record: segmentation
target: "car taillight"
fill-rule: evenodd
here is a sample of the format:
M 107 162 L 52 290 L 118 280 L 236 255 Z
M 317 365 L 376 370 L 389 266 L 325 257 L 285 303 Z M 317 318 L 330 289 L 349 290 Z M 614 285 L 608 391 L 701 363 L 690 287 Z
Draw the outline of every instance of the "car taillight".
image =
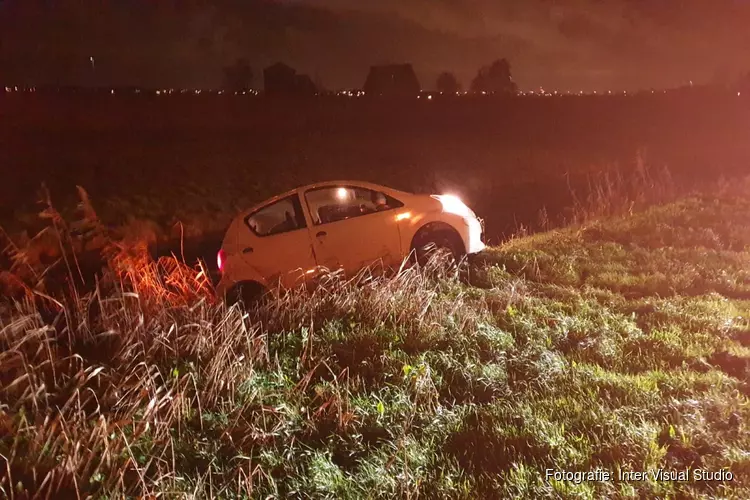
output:
M 225 253 L 223 250 L 219 250 L 217 254 L 217 264 L 219 271 L 223 272 L 224 265 L 225 261 Z

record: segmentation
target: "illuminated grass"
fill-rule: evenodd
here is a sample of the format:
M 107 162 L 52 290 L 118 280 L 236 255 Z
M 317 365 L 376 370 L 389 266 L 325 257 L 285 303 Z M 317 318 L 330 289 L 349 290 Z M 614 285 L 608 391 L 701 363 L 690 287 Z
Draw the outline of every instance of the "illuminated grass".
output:
M 115 497 L 145 495 L 236 498 L 274 497 L 385 498 L 600 497 L 694 495 L 749 497 L 750 405 L 750 312 L 747 245 L 750 241 L 750 201 L 728 195 L 722 198 L 696 197 L 619 218 L 591 220 L 580 226 L 516 239 L 471 260 L 469 286 L 463 273 L 411 269 L 391 278 L 332 279 L 313 291 L 295 290 L 248 314 L 216 304 L 204 273 L 167 258 L 156 264 L 133 248 L 108 244 L 110 272 L 94 294 L 60 295 L 60 307 L 39 298 L 4 305 L 0 326 L 0 470 L 3 495 L 39 492 L 54 497 L 78 493 Z M 545 480 L 545 468 L 570 471 L 681 469 L 731 470 L 733 482 L 591 482 L 578 484 Z

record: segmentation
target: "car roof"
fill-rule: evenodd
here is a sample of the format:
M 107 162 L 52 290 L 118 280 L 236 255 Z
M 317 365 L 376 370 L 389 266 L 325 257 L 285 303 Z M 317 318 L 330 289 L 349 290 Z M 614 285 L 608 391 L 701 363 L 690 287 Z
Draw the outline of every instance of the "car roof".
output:
M 410 193 L 385 186 L 364 181 L 346 180 L 332 180 L 328 181 L 323 181 L 306 185 L 300 186 L 269 198 L 256 204 L 241 213 L 246 215 L 274 202 L 297 193 L 319 188 L 335 186 L 356 186 L 381 191 L 387 194 L 394 194 L 411 195 L 414 193 Z

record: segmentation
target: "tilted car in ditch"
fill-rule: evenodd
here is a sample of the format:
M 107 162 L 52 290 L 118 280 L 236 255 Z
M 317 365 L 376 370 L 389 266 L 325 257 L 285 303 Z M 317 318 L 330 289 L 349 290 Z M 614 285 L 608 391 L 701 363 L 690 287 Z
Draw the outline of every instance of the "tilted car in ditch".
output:
M 311 280 L 323 272 L 342 270 L 347 274 L 354 273 L 377 262 L 386 267 L 398 267 L 410 256 L 422 262 L 433 249 L 444 249 L 455 259 L 484 250 L 483 221 L 455 195 L 422 195 L 409 193 L 370 183 L 353 181 L 330 181 L 300 187 L 269 199 L 238 215 L 229 226 L 217 257 L 221 278 L 217 290 L 219 295 L 232 300 L 245 299 L 277 286 L 292 287 Z

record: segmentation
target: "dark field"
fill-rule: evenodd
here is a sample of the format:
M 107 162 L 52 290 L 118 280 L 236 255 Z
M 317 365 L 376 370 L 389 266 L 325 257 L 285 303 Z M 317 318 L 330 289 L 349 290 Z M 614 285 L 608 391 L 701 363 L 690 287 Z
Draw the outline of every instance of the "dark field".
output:
M 181 220 L 187 236 L 207 237 L 215 241 L 235 212 L 282 191 L 305 183 L 336 178 L 366 180 L 412 191 L 452 191 L 461 194 L 480 216 L 486 217 L 489 239 L 496 241 L 509 230 L 538 223 L 537 212 L 545 206 L 553 221 L 571 202 L 571 186 L 579 198 L 586 197 L 588 183 L 597 173 L 618 168 L 625 176 L 635 168 L 638 155 L 653 172 L 667 165 L 676 183 L 694 183 L 740 172 L 750 163 L 750 101 L 735 94 L 694 91 L 629 97 L 523 97 L 519 98 L 469 97 L 392 101 L 334 98 L 282 102 L 241 96 L 78 95 L 0 94 L 0 160 L 4 181 L 0 186 L 0 225 L 12 231 L 32 224 L 37 190 L 45 182 L 58 209 L 70 208 L 77 202 L 75 184 L 85 187 L 104 222 L 119 224 L 130 218 L 154 220 L 165 238 Z

